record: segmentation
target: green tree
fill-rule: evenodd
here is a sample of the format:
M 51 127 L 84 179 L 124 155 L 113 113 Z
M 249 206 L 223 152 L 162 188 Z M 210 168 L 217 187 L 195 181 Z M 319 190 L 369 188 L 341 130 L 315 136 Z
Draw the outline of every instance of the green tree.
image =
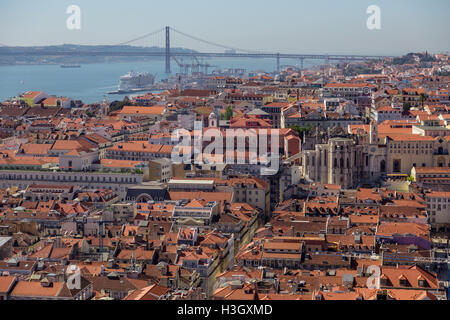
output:
M 298 132 L 300 138 L 303 140 L 306 134 L 308 134 L 313 128 L 313 126 L 311 125 L 307 125 L 309 126 L 304 127 L 297 125 L 293 125 L 289 127 L 289 128 L 297 132 Z
M 408 102 L 403 105 L 403 110 L 405 113 L 410 111 L 411 109 L 411 107 L 410 102 L 409 104 Z
M 419 98 L 421 102 L 422 107 L 424 106 L 424 102 L 428 99 L 428 97 L 425 93 L 421 93 L 420 96 L 420 98 Z
M 122 100 L 124 101 L 116 101 L 112 103 L 111 102 L 110 110 L 111 112 L 120 110 L 125 106 L 131 106 L 133 105 L 131 101 L 127 100 Z
M 227 106 L 225 111 L 225 115 L 224 116 L 225 120 L 230 120 L 232 118 L 233 114 L 233 112 L 231 106 Z

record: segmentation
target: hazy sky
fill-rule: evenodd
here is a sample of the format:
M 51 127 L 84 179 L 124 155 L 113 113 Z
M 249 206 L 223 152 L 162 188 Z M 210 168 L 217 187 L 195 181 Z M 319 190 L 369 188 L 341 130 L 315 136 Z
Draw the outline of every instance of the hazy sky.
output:
M 0 0 L 0 45 L 43 45 L 69 43 L 82 44 L 117 44 L 140 36 L 168 25 L 195 36 L 234 47 L 265 51 L 290 53 L 401 54 L 413 51 L 445 52 L 450 50 L 450 0 L 270 0 L 127 0 L 123 1 L 97 0 Z M 66 10 L 69 5 L 78 5 L 81 9 L 81 30 L 68 30 L 66 26 L 67 15 Z M 369 16 L 366 11 L 369 5 L 378 5 L 381 9 L 381 30 L 369 31 L 365 23 Z M 212 47 L 172 34 L 172 46 L 181 46 L 204 51 L 219 51 Z M 134 45 L 163 45 L 163 36 L 156 36 L 151 39 L 139 41 Z

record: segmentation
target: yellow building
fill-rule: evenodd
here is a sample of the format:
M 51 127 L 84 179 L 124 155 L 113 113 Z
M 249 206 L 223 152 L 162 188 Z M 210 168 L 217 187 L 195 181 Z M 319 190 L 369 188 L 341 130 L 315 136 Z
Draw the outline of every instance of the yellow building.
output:
M 32 107 L 39 104 L 42 101 L 50 97 L 46 93 L 38 91 L 29 91 L 27 92 L 26 92 L 19 98 L 26 103 L 31 107 Z
M 445 167 L 450 166 L 449 145 L 449 138 L 435 137 L 416 135 L 389 135 L 387 138 L 386 145 L 388 150 L 387 155 L 387 173 L 393 173 L 410 174 L 412 167 Z

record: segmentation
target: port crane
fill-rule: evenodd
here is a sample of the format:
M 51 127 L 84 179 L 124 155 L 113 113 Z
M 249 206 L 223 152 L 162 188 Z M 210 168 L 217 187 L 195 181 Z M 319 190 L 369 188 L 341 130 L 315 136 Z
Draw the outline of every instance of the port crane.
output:
M 192 59 L 191 63 L 184 63 L 178 59 L 174 56 L 172 56 L 172 59 L 176 62 L 180 69 L 180 73 L 182 74 L 186 74 L 202 72 L 205 74 L 208 74 L 208 69 L 211 68 L 218 67 L 207 63 L 202 62 L 195 56 L 192 57 Z

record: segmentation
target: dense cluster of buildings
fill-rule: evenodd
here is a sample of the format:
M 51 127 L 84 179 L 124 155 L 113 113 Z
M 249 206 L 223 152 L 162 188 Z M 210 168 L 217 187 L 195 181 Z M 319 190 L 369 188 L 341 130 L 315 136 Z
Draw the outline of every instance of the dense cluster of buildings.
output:
M 425 62 L 418 55 L 415 64 L 395 64 L 392 59 L 363 63 L 373 74 L 343 75 L 348 63 L 302 70 L 290 67 L 277 74 L 262 73 L 249 76 L 192 76 L 192 82 L 174 82 L 174 89 L 127 98 L 124 107 L 116 108 L 105 100 L 101 103 L 88 105 L 66 98 L 57 98 L 42 92 L 28 92 L 0 104 L 0 300 L 39 299 L 64 300 L 202 300 L 444 300 L 448 298 L 450 243 L 450 98 L 449 55 L 434 55 Z M 187 137 L 187 145 L 180 145 L 178 138 L 181 129 Z M 183 161 L 174 161 L 174 155 L 189 154 Z

